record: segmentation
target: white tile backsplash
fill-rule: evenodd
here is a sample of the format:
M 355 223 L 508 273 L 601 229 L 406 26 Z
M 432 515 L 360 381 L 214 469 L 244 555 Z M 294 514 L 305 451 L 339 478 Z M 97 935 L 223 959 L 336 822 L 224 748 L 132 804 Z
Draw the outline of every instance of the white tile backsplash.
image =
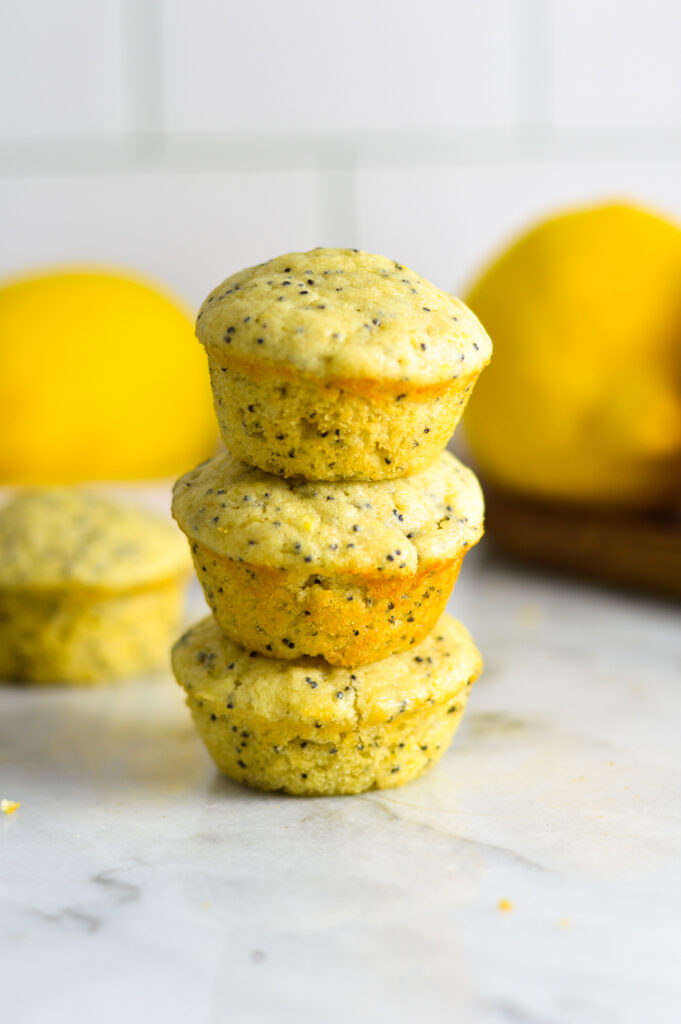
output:
M 167 124 L 171 131 L 193 133 L 286 131 L 326 133 L 443 128 L 509 129 L 512 120 L 514 96 L 513 0 L 478 0 L 472 4 L 455 0 L 422 0 L 413 7 L 395 0 L 346 0 L 341 4 L 325 4 L 315 0 L 296 0 L 295 5 L 274 0 L 252 0 L 240 5 L 217 0 L 167 0 L 163 5 L 167 108 Z
M 661 126 L 681 128 L 681 4 L 672 0 L 646 0 L 642 2 L 627 0 L 552 0 L 553 7 L 551 20 L 552 78 L 551 89 L 556 127 L 614 127 L 629 126 L 653 128 Z
M 125 29 L 124 7 L 119 0 L 60 0 L 4 0 L 0 10 L 0 139 L 50 138 L 78 135 L 102 136 L 122 133 L 126 129 L 127 97 L 124 77 Z
M 312 171 L 271 171 L 212 174 L 140 174 L 81 177 L 0 179 L 0 275 L 36 265 L 83 261 L 126 266 L 158 277 L 196 307 L 211 288 L 231 273 L 284 251 L 310 248 L 319 243 L 317 232 L 317 178 Z
M 164 279 L 195 303 L 229 270 L 289 249 L 325 245 L 356 245 L 394 255 L 443 286 L 461 289 L 476 267 L 526 221 L 562 205 L 620 193 L 681 214 L 681 5 L 675 0 L 647 0 L 646 5 L 612 0 L 425 0 L 411 7 L 396 0 L 350 0 L 336 6 L 312 0 L 252 0 L 242 4 L 210 0 L 5 0 L 0 13 L 0 272 L 60 260 L 95 260 L 128 264 Z

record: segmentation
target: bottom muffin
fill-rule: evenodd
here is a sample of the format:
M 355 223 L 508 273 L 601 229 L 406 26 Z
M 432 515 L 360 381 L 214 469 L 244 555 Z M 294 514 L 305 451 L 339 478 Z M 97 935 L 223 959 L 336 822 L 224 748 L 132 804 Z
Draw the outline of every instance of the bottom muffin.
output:
M 222 634 L 212 617 L 201 621 L 177 641 L 171 658 L 176 679 L 184 688 L 195 725 L 219 769 L 234 780 L 263 790 L 279 790 L 298 795 L 347 794 L 402 785 L 428 769 L 444 752 L 463 715 L 470 687 L 482 669 L 481 656 L 464 626 L 445 614 L 428 637 L 413 649 L 355 669 L 334 667 L 320 659 L 302 658 L 296 661 L 271 660 L 241 647 Z

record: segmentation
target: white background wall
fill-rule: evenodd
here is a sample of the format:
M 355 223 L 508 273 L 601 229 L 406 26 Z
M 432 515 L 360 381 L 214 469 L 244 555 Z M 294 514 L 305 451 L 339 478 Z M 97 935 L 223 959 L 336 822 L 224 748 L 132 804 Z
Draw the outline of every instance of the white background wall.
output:
M 564 204 L 615 196 L 635 198 L 681 217 L 681 2 L 668 0 L 342 0 L 4 0 L 0 4 L 0 273 L 57 261 L 93 260 L 132 266 L 163 279 L 194 303 L 229 272 L 283 251 L 320 245 L 352 245 L 394 256 L 446 288 L 460 289 L 485 257 L 528 220 Z

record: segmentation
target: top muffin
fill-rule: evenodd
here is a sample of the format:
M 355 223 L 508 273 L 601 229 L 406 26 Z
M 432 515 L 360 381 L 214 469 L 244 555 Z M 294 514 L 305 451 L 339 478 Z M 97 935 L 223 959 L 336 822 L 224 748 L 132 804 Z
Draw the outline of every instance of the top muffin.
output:
M 310 252 L 288 254 L 233 275 L 214 290 L 203 303 L 197 319 L 197 335 L 208 354 L 216 412 L 225 444 L 239 459 L 271 473 L 325 480 L 354 478 L 372 480 L 401 477 L 426 468 L 437 459 L 457 423 L 475 381 L 491 355 L 491 342 L 479 322 L 463 303 L 440 290 L 396 261 L 355 250 L 317 249 Z
M 361 251 L 319 248 L 307 253 L 290 253 L 232 275 L 210 293 L 199 311 L 196 336 L 208 348 L 227 355 L 229 361 L 256 360 L 260 363 L 281 364 L 321 378 L 363 378 L 424 384 L 443 382 L 484 367 L 491 356 L 491 342 L 477 319 L 461 301 L 445 293 L 398 262 Z

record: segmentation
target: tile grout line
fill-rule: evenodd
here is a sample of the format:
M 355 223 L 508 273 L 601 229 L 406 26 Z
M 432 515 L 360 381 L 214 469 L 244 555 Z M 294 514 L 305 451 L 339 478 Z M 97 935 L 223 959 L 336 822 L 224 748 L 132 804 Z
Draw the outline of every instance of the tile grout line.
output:
M 128 131 L 125 139 L 127 151 L 134 161 L 153 162 L 165 151 L 167 138 L 163 78 L 163 43 L 162 18 L 158 0 L 124 0 L 123 11 L 125 50 L 124 72 L 127 96 L 127 113 Z
M 355 174 L 359 168 L 405 169 L 479 165 L 502 166 L 531 160 L 539 164 L 556 162 L 583 163 L 599 161 L 635 164 L 643 162 L 678 162 L 681 158 L 681 131 L 672 128 L 647 131 L 600 129 L 562 131 L 549 146 L 537 146 L 532 152 L 516 138 L 510 140 L 491 133 L 468 133 L 460 131 L 353 135 L 322 138 L 317 136 L 286 134 L 273 139 L 264 135 L 235 133 L 224 135 L 194 136 L 142 131 L 108 140 L 76 136 L 54 142 L 10 140 L 0 141 L 0 178 L 25 175 L 34 177 L 133 174 L 145 171 L 168 174 L 302 169 Z M 129 146 L 129 138 L 137 142 Z
M 319 146 L 316 164 L 318 187 L 317 208 L 319 244 L 331 247 L 352 247 L 356 245 L 358 227 L 357 176 L 356 155 L 353 147 L 345 145 L 337 146 Z
M 550 151 L 554 137 L 553 103 L 551 67 L 552 52 L 551 5 L 545 0 L 514 0 L 514 48 L 515 54 L 514 141 L 518 148 L 532 157 L 539 151 Z

